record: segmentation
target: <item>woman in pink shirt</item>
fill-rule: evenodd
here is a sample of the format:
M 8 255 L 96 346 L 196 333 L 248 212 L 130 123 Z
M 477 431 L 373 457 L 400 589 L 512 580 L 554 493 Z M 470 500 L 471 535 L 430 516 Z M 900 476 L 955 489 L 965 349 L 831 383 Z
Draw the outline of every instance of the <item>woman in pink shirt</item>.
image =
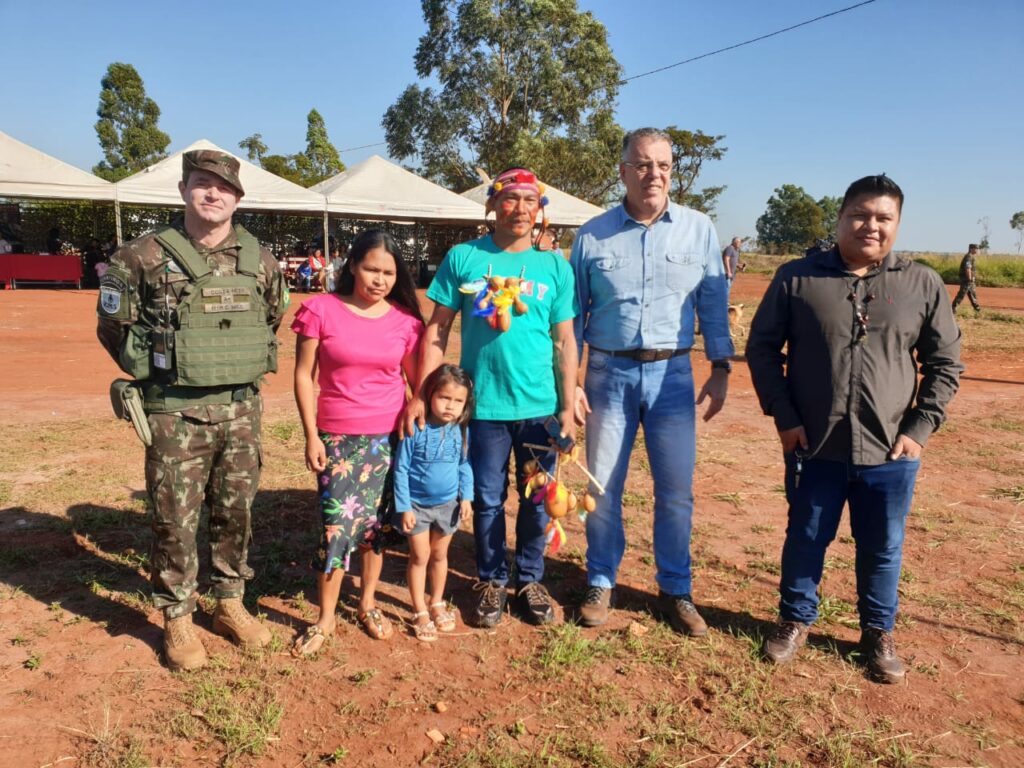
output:
M 319 619 L 297 639 L 292 650 L 298 655 L 314 654 L 334 631 L 336 605 L 352 551 L 361 549 L 362 573 L 358 619 L 369 635 L 384 640 L 392 634 L 392 625 L 375 605 L 375 591 L 382 568 L 381 529 L 388 516 L 391 499 L 390 476 L 398 419 L 406 401 L 406 383 L 417 381 L 418 344 L 424 326 L 413 281 L 393 237 L 379 230 L 368 230 L 354 239 L 334 293 L 309 298 L 299 309 L 291 326 L 297 338 L 294 391 L 306 439 L 306 467 L 317 473 L 323 534 L 318 555 Z M 314 400 L 314 376 L 321 390 Z

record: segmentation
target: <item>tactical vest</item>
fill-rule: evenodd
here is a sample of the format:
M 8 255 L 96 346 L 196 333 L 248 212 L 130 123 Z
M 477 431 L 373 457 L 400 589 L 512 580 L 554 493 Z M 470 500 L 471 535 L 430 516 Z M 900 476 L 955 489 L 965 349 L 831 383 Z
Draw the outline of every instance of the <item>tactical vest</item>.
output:
M 235 228 L 240 247 L 236 275 L 216 276 L 206 261 L 177 229 L 167 227 L 156 232 L 156 239 L 190 278 L 176 310 L 172 367 L 164 372 L 153 368 L 151 350 L 134 361 L 147 370 L 131 371 L 138 378 L 147 380 L 143 386 L 146 410 L 156 412 L 175 411 L 198 405 L 224 404 L 250 397 L 257 391 L 255 385 L 263 374 L 277 371 L 277 338 L 268 321 L 268 308 L 257 283 L 260 256 L 259 245 L 253 236 L 240 227 Z

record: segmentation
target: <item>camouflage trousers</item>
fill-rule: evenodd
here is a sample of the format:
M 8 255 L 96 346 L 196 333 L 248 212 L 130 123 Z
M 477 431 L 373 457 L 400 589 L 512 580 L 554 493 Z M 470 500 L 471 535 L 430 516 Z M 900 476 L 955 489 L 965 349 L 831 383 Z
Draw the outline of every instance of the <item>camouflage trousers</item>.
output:
M 961 283 L 959 290 L 952 302 L 952 308 L 955 313 L 957 307 L 963 300 L 965 296 L 970 300 L 971 304 L 975 311 L 980 312 L 981 308 L 976 292 L 976 287 L 975 282 L 968 282 L 966 283 Z
M 209 510 L 209 540 L 214 594 L 217 598 L 240 597 L 244 592 L 244 582 L 254 575 L 247 562 L 251 531 L 250 511 L 260 476 L 261 403 L 258 398 L 240 403 L 196 408 L 180 413 L 151 413 L 147 415 L 153 439 L 146 451 L 146 483 L 153 511 L 152 526 L 155 535 L 151 555 L 151 578 L 154 603 L 169 618 L 190 614 L 195 610 L 199 560 L 196 536 L 204 503 Z

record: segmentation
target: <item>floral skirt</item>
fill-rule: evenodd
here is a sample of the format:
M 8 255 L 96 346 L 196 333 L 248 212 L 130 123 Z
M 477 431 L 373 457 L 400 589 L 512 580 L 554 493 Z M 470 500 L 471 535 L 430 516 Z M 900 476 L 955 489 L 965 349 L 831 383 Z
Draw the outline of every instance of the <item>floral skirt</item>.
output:
M 393 504 L 392 459 L 397 437 L 393 434 L 365 435 L 336 435 L 319 433 L 326 449 L 327 465 L 318 475 L 319 504 L 323 528 L 320 546 L 313 566 L 319 571 L 329 573 L 336 569 L 349 570 L 351 553 L 358 548 L 372 548 L 379 553 L 398 537 L 390 523 Z

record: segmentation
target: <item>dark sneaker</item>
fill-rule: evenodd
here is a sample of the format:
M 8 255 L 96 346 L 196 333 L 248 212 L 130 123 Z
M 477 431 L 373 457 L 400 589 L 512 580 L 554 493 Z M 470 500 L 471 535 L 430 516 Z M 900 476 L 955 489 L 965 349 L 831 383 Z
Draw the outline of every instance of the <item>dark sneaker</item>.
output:
M 500 622 L 506 605 L 507 595 L 506 587 L 499 583 L 487 581 L 478 581 L 472 589 L 481 593 L 476 611 L 476 623 L 478 627 L 489 628 L 497 626 Z
M 659 591 L 658 603 L 662 615 L 667 619 L 674 630 L 678 633 L 695 637 L 701 637 L 707 635 L 708 627 L 693 603 L 691 595 L 670 595 Z
M 772 632 L 765 640 L 763 650 L 767 659 L 776 664 L 784 664 L 790 662 L 805 643 L 810 629 L 810 625 L 793 621 L 780 621 L 774 628 Z
M 595 586 L 589 586 L 579 609 L 580 623 L 587 627 L 597 627 L 606 623 L 611 605 L 612 589 Z
M 869 675 L 878 682 L 889 684 L 896 684 L 902 682 L 905 677 L 905 670 L 897 654 L 893 634 L 880 629 L 870 627 L 863 630 L 861 635 L 860 646 Z
M 541 625 L 553 622 L 555 617 L 552 601 L 545 587 L 538 582 L 530 582 L 521 587 L 517 593 L 520 608 L 524 617 L 532 624 Z

